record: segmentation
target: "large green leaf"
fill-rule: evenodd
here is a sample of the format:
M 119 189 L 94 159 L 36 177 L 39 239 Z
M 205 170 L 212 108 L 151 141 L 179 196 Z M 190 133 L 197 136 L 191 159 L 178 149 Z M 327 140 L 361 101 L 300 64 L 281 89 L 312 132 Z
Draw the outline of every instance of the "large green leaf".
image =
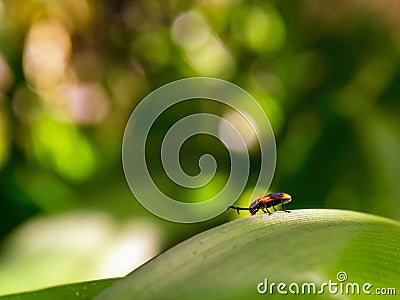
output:
M 23 293 L 4 296 L 0 297 L 0 300 L 64 300 L 68 300 L 72 299 L 81 300 L 91 299 L 92 298 L 107 287 L 119 279 L 117 278 L 113 278 L 111 279 L 107 279 L 92 281 L 78 283 L 48 288 L 43 290 Z
M 252 216 L 233 221 L 200 234 L 176 246 L 155 258 L 101 293 L 95 300 L 120 299 L 258 299 L 262 298 L 303 299 L 317 298 L 322 299 L 348 299 L 395 298 L 400 296 L 375 296 L 367 295 L 361 290 L 366 282 L 372 285 L 368 291 L 372 294 L 377 292 L 376 288 L 396 288 L 400 294 L 400 223 L 384 218 L 357 212 L 338 210 L 309 209 Z M 323 294 L 311 296 L 306 291 L 302 292 L 302 283 L 314 283 L 319 291 L 323 283 L 331 281 L 343 287 L 343 293 L 339 290 L 336 295 L 330 294 L 326 286 Z M 256 287 L 267 279 L 269 283 L 285 283 L 288 295 L 279 294 L 275 285 L 272 295 L 269 290 L 261 297 Z M 360 296 L 354 295 L 351 288 L 345 296 L 347 283 L 357 283 L 360 287 Z M 337 278 L 338 272 L 345 272 L 348 278 L 341 283 Z M 300 295 L 293 296 L 287 286 L 291 284 L 293 291 L 298 285 Z M 266 286 L 260 285 L 261 291 Z

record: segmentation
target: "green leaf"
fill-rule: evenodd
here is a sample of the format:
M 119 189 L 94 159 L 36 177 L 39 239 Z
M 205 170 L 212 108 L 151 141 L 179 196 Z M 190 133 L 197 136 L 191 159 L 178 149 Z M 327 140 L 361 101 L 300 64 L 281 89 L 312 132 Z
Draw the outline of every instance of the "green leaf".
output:
M 244 218 L 227 223 L 197 235 L 165 252 L 141 267 L 100 294 L 95 300 L 120 299 L 258 299 L 262 298 L 293 299 L 288 287 L 292 283 L 293 292 L 298 285 L 300 295 L 296 295 L 295 299 L 354 299 L 377 298 L 365 295 L 362 290 L 364 283 L 370 283 L 369 293 L 375 293 L 376 288 L 396 288 L 400 294 L 400 223 L 386 218 L 357 212 L 339 210 L 309 209 L 307 210 L 294 210 L 289 213 L 281 211 L 271 215 L 261 214 Z M 317 291 L 321 290 L 321 285 L 330 281 L 343 287 L 343 293 L 339 289 L 336 295 L 332 295 L 326 286 L 323 294 L 312 296 L 301 289 L 303 283 L 315 283 Z M 256 287 L 267 279 L 269 283 L 285 283 L 288 295 L 281 295 L 274 285 L 272 295 L 269 288 L 265 295 L 260 295 Z M 356 283 L 360 288 L 360 296 L 352 294 L 351 288 L 346 296 L 347 283 Z M 345 272 L 348 278 L 341 283 L 337 278 L 338 272 Z M 384 299 L 391 299 L 397 296 L 380 296 Z M 260 285 L 261 291 L 266 286 Z
M 118 280 L 120 278 L 113 278 L 111 279 L 104 279 L 100 280 L 77 283 L 54 287 L 38 291 L 9 295 L 0 297 L 0 300 L 55 300 L 53 299 L 61 300 L 66 299 L 64 300 L 74 299 L 81 300 L 90 299 Z

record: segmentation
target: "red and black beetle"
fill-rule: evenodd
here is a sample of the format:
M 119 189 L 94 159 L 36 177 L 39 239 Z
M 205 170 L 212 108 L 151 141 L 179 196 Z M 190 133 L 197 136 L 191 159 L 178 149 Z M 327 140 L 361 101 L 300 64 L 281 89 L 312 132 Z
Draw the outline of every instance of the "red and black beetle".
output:
M 267 212 L 270 214 L 272 213 L 267 209 L 271 207 L 276 211 L 275 206 L 279 205 L 283 205 L 282 206 L 283 211 L 290 212 L 285 210 L 284 205 L 284 204 L 289 202 L 293 199 L 292 198 L 289 194 L 280 192 L 278 193 L 274 193 L 266 195 L 256 200 L 250 204 L 248 208 L 242 207 L 233 206 L 229 206 L 228 209 L 236 209 L 238 214 L 240 210 L 247 210 L 253 215 L 257 213 L 260 209 L 265 213 Z

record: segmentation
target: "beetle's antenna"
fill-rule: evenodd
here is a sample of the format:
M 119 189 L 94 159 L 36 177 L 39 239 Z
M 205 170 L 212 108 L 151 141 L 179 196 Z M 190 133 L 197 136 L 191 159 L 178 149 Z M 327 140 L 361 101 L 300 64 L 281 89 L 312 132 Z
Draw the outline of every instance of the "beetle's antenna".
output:
M 232 209 L 236 209 L 238 214 L 240 214 L 239 211 L 240 210 L 249 210 L 249 208 L 240 207 L 234 206 L 229 206 L 227 209 L 227 210 Z

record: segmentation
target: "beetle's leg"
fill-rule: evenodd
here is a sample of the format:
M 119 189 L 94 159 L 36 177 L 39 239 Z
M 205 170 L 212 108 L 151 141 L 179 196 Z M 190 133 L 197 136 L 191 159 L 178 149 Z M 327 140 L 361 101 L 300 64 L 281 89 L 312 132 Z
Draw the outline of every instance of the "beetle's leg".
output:
M 275 213 L 277 211 L 273 205 L 272 207 Z
M 262 213 L 268 213 L 266 212 L 270 213 L 269 212 L 265 205 L 263 204 L 264 205 L 260 205 L 259 208 L 260 209 L 264 212 Z
M 286 210 L 285 211 L 284 204 L 282 201 L 281 203 L 283 211 L 290 213 L 290 211 Z
M 268 213 L 268 214 L 272 214 L 268 209 L 266 206 L 265 208 Z

